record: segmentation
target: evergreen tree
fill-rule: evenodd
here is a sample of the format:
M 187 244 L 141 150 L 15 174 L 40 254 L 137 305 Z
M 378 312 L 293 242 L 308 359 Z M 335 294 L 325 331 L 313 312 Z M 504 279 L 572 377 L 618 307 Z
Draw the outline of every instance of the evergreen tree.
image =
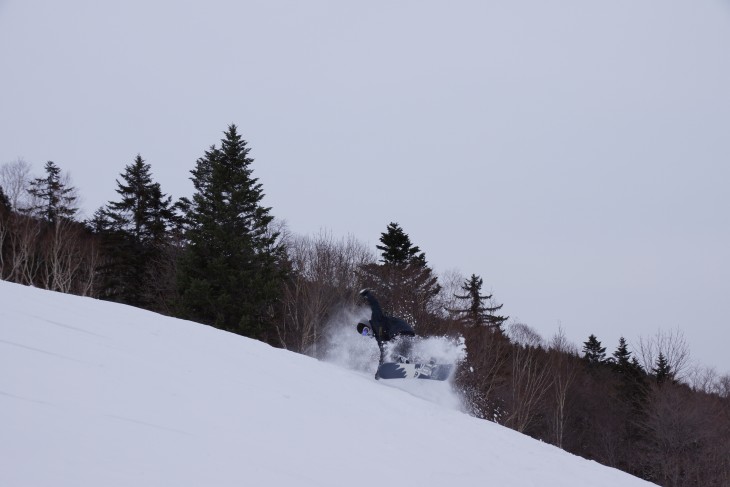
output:
M 632 356 L 625 339 L 622 336 L 619 340 L 619 345 L 617 349 L 613 354 L 612 368 L 620 377 L 619 389 L 620 397 L 629 405 L 635 413 L 642 410 L 644 402 L 646 398 L 646 385 L 645 374 L 641 366 L 636 358 Z
M 219 148 L 212 146 L 198 161 L 191 178 L 196 190 L 188 213 L 187 247 L 179 266 L 178 285 L 180 296 L 180 310 L 184 317 L 204 322 L 226 330 L 252 337 L 260 337 L 270 324 L 274 304 L 279 296 L 283 275 L 279 263 L 283 256 L 283 248 L 277 244 L 278 234 L 269 228 L 273 219 L 269 208 L 262 206 L 263 191 L 258 179 L 253 177 L 247 144 L 240 136 L 235 125 L 230 125 Z
M 638 361 L 636 357 L 632 356 L 632 352 L 628 350 L 628 345 L 624 337 L 620 337 L 618 346 L 612 355 L 611 361 L 614 369 L 617 373 L 635 380 L 637 376 L 644 374 L 644 370 Z
M 495 315 L 495 312 L 499 311 L 503 305 L 493 306 L 486 306 L 484 302 L 492 299 L 492 295 L 482 295 L 480 294 L 484 279 L 472 273 L 471 279 L 466 280 L 461 289 L 467 294 L 461 295 L 454 295 L 457 299 L 467 301 L 467 307 L 462 309 L 448 310 L 461 314 L 461 320 L 472 326 L 485 326 L 502 331 L 501 326 L 509 317 Z
M 391 222 L 387 227 L 386 232 L 382 233 L 380 239 L 381 245 L 377 245 L 376 248 L 381 251 L 381 262 L 386 265 L 406 265 L 413 263 L 425 264 L 425 255 L 418 246 L 412 245 L 410 238 L 398 224 Z
M 120 200 L 115 202 L 109 202 L 106 213 L 110 217 L 112 227 L 127 234 L 137 244 L 158 244 L 164 241 L 167 229 L 174 216 L 171 208 L 171 197 L 167 196 L 161 192 L 160 184 L 152 181 L 151 166 L 142 159 L 141 155 L 137 155 L 133 163 L 125 167 L 125 172 L 121 174 L 124 184 L 118 180 L 116 192 L 120 195 Z
M 652 371 L 654 373 L 657 384 L 662 384 L 673 379 L 673 373 L 671 367 L 663 353 L 660 352 L 657 359 L 656 364 Z
M 175 216 L 171 208 L 171 198 L 162 193 L 159 183 L 152 182 L 151 167 L 138 155 L 132 164 L 126 166 L 121 176 L 123 182 L 117 181 L 119 200 L 109 202 L 106 207 L 96 213 L 93 221 L 98 230 L 104 235 L 109 262 L 102 270 L 103 280 L 102 295 L 109 299 L 139 307 L 152 308 L 153 293 L 150 288 L 150 284 L 160 272 L 160 257 L 166 244 L 168 229 L 174 220 Z
M 78 210 L 74 206 L 77 198 L 75 195 L 75 188 L 71 187 L 67 187 L 66 183 L 62 180 L 61 170 L 53 161 L 48 161 L 44 168 L 46 175 L 44 178 L 37 178 L 31 181 L 28 191 L 36 200 L 38 203 L 29 209 L 31 213 L 40 217 L 46 221 L 53 224 L 61 218 L 71 220 Z
M 617 464 L 623 468 L 631 463 L 633 453 L 631 447 L 646 440 L 646 430 L 641 425 L 645 424 L 648 393 L 648 386 L 642 369 L 637 360 L 628 349 L 628 344 L 622 336 L 619 340 L 619 345 L 612 357 L 611 363 L 616 380 L 611 382 L 614 387 L 612 392 L 616 401 L 611 407 L 613 416 L 621 426 L 617 431 L 620 447 L 617 452 Z
M 632 357 L 631 362 L 632 368 L 637 371 L 641 373 L 645 372 L 643 368 L 640 363 L 636 357 Z
M 591 334 L 588 339 L 584 344 L 583 351 L 585 360 L 591 365 L 596 365 L 606 363 L 606 353 L 605 355 L 606 348 L 601 346 L 601 343 L 595 335 Z
M 414 326 L 429 320 L 434 311 L 434 300 L 441 288 L 432 270 L 427 264 L 425 253 L 417 246 L 413 245 L 409 237 L 397 223 L 390 223 L 380 238 L 381 245 L 376 246 L 381 252 L 380 264 L 370 264 L 363 267 L 364 279 L 367 285 L 376 289 L 382 304 L 390 313 L 406 320 Z
M 628 349 L 627 343 L 624 337 L 620 337 L 619 341 L 619 345 L 617 349 L 613 354 L 614 364 L 617 371 L 622 372 L 628 370 L 631 366 L 631 353 Z
M 0 186 L 0 215 L 10 212 L 12 210 L 12 206 L 10 200 L 3 190 L 2 186 Z

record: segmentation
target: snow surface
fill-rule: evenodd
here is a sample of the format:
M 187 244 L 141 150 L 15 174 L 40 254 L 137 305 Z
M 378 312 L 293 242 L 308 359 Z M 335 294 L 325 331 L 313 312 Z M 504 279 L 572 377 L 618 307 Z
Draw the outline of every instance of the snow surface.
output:
M 0 485 L 5 487 L 116 486 L 411 486 L 629 486 L 652 485 L 627 474 L 572 455 L 495 424 L 462 414 L 448 384 L 429 381 L 374 381 L 371 371 L 354 370 L 278 349 L 212 328 L 120 305 L 0 282 Z

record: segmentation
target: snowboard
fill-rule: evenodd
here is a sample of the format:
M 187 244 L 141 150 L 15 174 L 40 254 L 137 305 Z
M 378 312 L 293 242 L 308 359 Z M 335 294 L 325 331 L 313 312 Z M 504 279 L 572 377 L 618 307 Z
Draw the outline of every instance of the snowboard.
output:
M 375 378 L 382 379 L 425 379 L 443 381 L 449 378 L 453 369 L 453 365 L 449 364 L 421 364 L 399 363 L 387 362 L 380 365 Z

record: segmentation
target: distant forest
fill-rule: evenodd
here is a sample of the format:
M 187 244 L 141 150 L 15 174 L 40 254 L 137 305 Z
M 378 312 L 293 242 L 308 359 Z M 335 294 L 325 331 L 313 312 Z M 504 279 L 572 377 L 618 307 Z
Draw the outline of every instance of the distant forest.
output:
M 473 416 L 498 423 L 576 454 L 665 486 L 730 486 L 730 376 L 690 364 L 688 347 L 680 331 L 662 332 L 630 345 L 622 338 L 611 353 L 594 334 L 579 347 L 569 343 L 561 329 L 546 340 L 527 325 L 509 319 L 496 297 L 482 292 L 483 276 L 435 275 L 424 254 L 398 222 L 386 223 L 375 250 L 350 237 L 339 239 L 325 232 L 312 236 L 293 235 L 263 204 L 263 186 L 254 175 L 249 147 L 232 124 L 220 142 L 204 151 L 190 171 L 195 194 L 173 201 L 153 179 L 151 165 L 139 155 L 120 171 L 115 197 L 83 222 L 77 217 L 79 193 L 61 167 L 50 161 L 45 164 L 42 175 L 34 177 L 29 164 L 21 160 L 0 165 L 0 278 L 11 282 L 122 303 L 206 324 L 283 348 L 321 358 L 327 333 L 342 305 L 356 305 L 360 288 L 373 288 L 388 314 L 406 319 L 421 336 L 463 337 L 468 355 L 458 368 L 454 382 Z

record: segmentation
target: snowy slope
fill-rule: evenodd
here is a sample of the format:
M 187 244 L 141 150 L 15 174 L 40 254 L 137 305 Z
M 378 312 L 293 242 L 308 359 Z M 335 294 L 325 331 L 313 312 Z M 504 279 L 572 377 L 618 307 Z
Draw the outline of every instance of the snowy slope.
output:
M 489 422 L 477 420 L 444 405 L 430 402 L 359 372 L 281 350 L 205 326 L 110 303 L 43 291 L 0 281 L 0 485 L 5 487 L 80 486 L 390 486 L 608 486 L 613 487 L 651 485 L 624 473 L 587 461 Z

